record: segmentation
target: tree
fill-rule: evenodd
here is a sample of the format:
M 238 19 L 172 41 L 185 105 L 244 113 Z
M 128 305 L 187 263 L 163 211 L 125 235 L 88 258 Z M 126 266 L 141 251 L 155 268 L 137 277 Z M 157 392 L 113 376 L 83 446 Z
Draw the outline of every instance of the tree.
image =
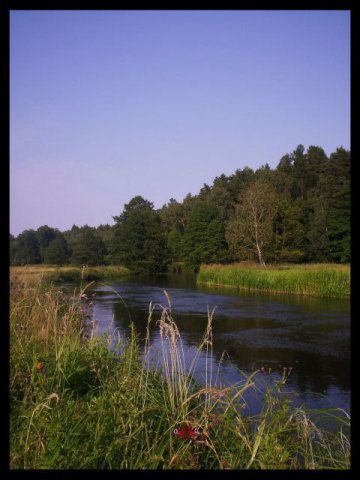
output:
M 260 168 L 255 171 L 255 179 L 256 181 L 260 181 L 264 183 L 268 183 L 272 185 L 274 185 L 275 181 L 276 173 L 275 171 L 271 169 L 268 163 L 265 163 L 267 164 L 261 166 Z
M 44 263 L 49 264 L 63 265 L 69 263 L 70 259 L 71 252 L 67 243 L 62 234 L 50 242 L 45 252 Z
M 302 202 L 300 198 L 299 198 L 292 202 L 287 196 L 280 198 L 277 204 L 277 210 L 274 222 L 274 253 L 275 259 L 288 262 L 297 262 L 303 260 L 305 255 L 304 248 L 304 226 L 302 222 L 302 217 L 303 213 Z
M 196 271 L 202 263 L 209 263 L 219 261 L 224 261 L 227 257 L 228 250 L 225 238 L 225 231 L 224 226 L 221 220 L 219 211 L 213 203 L 209 202 L 202 202 L 195 206 L 189 215 L 184 235 L 183 253 L 187 265 Z
M 320 160 L 318 167 L 319 175 L 317 184 L 311 192 L 307 204 L 308 214 L 307 218 L 308 244 L 308 260 L 316 261 L 350 262 L 350 152 L 342 148 L 338 148 L 335 153 L 331 154 L 328 161 L 319 153 Z
M 103 242 L 96 233 L 94 229 L 86 225 L 78 229 L 75 239 L 71 243 L 72 254 L 71 257 L 71 263 L 77 265 L 85 264 L 90 265 L 102 265 L 105 261 L 106 249 Z
M 253 182 L 255 173 L 251 168 L 245 167 L 243 170 L 237 169 L 234 174 L 229 177 L 229 181 L 227 187 L 227 188 L 231 195 L 234 203 L 235 203 L 237 198 L 241 191 Z
M 13 236 L 15 235 L 10 234 L 9 237 L 9 257 L 10 265 L 13 265 L 16 255 L 16 238 Z
M 305 182 L 307 190 L 316 187 L 319 180 L 320 175 L 324 173 L 327 167 L 328 161 L 326 154 L 322 148 L 317 146 L 309 146 L 306 155 L 306 178 Z
M 109 252 L 110 248 L 114 235 L 114 227 L 108 224 L 102 225 L 101 223 L 96 229 L 96 235 L 103 241 L 105 248 L 106 252 L 105 259 L 105 263 L 108 264 L 110 263 L 110 259 Z
M 114 237 L 110 249 L 110 253 L 112 262 L 122 264 L 137 273 L 154 275 L 165 271 L 169 259 L 166 247 L 166 238 L 162 229 L 160 217 L 158 213 L 154 211 L 153 204 L 140 196 L 136 196 L 127 204 L 125 204 L 124 209 L 121 215 L 113 217 L 116 223 L 114 230 Z
M 167 235 L 167 248 L 169 252 L 171 260 L 173 264 L 180 262 L 182 258 L 183 246 L 183 234 L 181 234 L 178 228 L 174 227 Z
M 208 201 L 215 205 L 218 211 L 221 221 L 227 221 L 233 212 L 233 206 L 231 196 L 227 189 L 218 185 L 214 185 L 211 189 L 208 195 Z
M 299 196 L 304 200 L 305 190 L 306 166 L 306 157 L 304 151 L 304 146 L 299 144 L 293 154 L 292 153 L 294 178 L 293 191 L 294 198 Z
M 30 229 L 22 232 L 16 239 L 14 247 L 13 260 L 13 264 L 16 265 L 35 264 L 40 263 L 40 258 L 39 245 L 36 233 L 34 230 Z
M 239 201 L 235 208 L 235 213 L 233 217 L 229 222 L 226 231 L 226 236 L 230 249 L 236 257 L 240 258 L 242 252 L 250 252 L 256 255 L 261 265 L 265 267 L 265 252 L 272 239 L 273 223 L 276 211 L 276 192 L 272 186 L 261 181 L 256 181 L 240 193 L 239 197 Z
M 334 194 L 333 199 L 335 205 L 330 209 L 328 217 L 328 227 L 330 247 L 330 257 L 332 261 L 346 263 L 350 261 L 350 247 L 351 243 L 350 230 L 350 184 L 347 182 Z
M 52 228 L 47 225 L 43 225 L 37 229 L 36 234 L 38 240 L 39 246 L 40 259 L 41 263 L 52 264 L 64 264 L 69 262 L 71 252 L 64 236 L 58 229 Z M 48 251 L 51 245 L 52 245 L 50 251 Z M 52 242 L 57 241 L 54 243 Z
M 328 218 L 329 206 L 327 201 L 322 194 L 311 199 L 311 210 L 309 214 L 307 229 L 307 238 L 309 242 L 307 249 L 307 260 L 323 262 L 329 259 L 329 247 L 330 249 L 328 226 Z
M 276 189 L 279 194 L 286 195 L 290 199 L 292 192 L 294 181 L 294 176 L 293 159 L 288 153 L 281 158 L 279 163 L 276 169 L 275 181 Z
M 158 212 L 160 216 L 163 227 L 166 232 L 169 232 L 174 229 L 178 230 L 182 234 L 184 229 L 184 225 L 183 218 L 184 214 L 183 209 L 184 211 L 183 205 L 176 201 L 175 199 L 171 198 L 168 203 L 161 208 Z
M 46 251 L 51 241 L 52 241 L 58 236 L 56 235 L 61 233 L 57 230 L 48 226 L 49 225 L 45 225 L 40 227 L 36 230 L 36 235 L 38 240 L 39 246 L 39 250 L 41 263 L 44 263 L 44 259 L 46 254 Z

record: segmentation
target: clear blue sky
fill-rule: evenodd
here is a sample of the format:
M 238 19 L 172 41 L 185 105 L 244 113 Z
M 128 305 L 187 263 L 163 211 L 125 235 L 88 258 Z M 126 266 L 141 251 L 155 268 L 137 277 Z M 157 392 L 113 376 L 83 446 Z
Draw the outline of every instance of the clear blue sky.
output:
M 65 230 L 74 224 L 96 226 L 102 223 L 113 223 L 112 215 L 118 215 L 133 196 L 141 195 L 159 208 L 172 197 L 181 202 L 188 193 L 197 194 L 205 182 L 211 184 L 214 178 L 223 173 L 229 175 L 246 166 L 256 169 L 266 163 L 275 168 L 283 154 L 292 152 L 298 144 L 322 146 L 328 155 L 340 146 L 350 149 L 350 11 L 240 11 L 11 11 L 10 16 L 10 232 L 17 235 L 26 228 L 36 228 L 45 224 Z

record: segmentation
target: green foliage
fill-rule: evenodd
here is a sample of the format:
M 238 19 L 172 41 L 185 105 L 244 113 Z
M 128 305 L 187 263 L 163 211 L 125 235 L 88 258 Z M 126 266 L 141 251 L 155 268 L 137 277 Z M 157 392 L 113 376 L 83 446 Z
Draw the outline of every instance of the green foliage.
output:
M 88 265 L 100 265 L 105 263 L 106 250 L 105 245 L 101 239 L 91 227 L 85 226 L 78 230 L 74 239 L 70 243 L 72 251 L 71 259 L 71 263 L 77 265 L 85 264 Z
M 328 219 L 329 251 L 329 256 L 333 261 L 338 262 L 345 263 L 350 261 L 350 246 L 351 242 L 350 235 L 350 186 L 348 182 L 340 188 L 333 197 L 334 202 L 333 207 L 329 212 Z
M 183 233 L 184 227 L 184 206 L 175 200 L 176 199 L 171 198 L 167 204 L 160 209 L 158 213 L 159 213 L 162 225 L 165 231 L 168 232 L 175 230 L 177 230 L 181 233 Z
M 330 159 L 326 162 L 322 161 L 319 167 L 320 172 L 317 186 L 310 193 L 307 203 L 308 216 L 304 218 L 307 223 L 307 259 L 313 261 L 332 261 L 345 263 L 350 261 L 350 152 L 338 147 L 335 153 L 331 154 Z
M 124 210 L 121 215 L 114 217 L 116 224 L 114 232 L 114 237 L 110 249 L 112 262 L 121 264 L 129 268 L 136 273 L 140 273 L 153 275 L 164 272 L 169 261 L 166 246 L 166 239 L 162 229 L 160 217 L 158 213 L 154 211 L 152 203 L 144 199 L 140 196 L 135 196 L 129 203 L 124 206 Z
M 326 173 L 327 187 L 326 194 L 329 205 L 328 226 L 330 258 L 334 261 L 339 262 L 346 262 L 350 261 L 350 170 L 350 153 L 342 148 L 338 148 L 330 157 L 329 167 Z
M 63 265 L 69 263 L 71 252 L 65 239 L 63 236 L 61 236 L 51 241 L 45 251 L 45 255 L 42 263 L 48 264 L 52 264 Z
M 272 239 L 273 225 L 273 221 L 276 213 L 277 199 L 275 190 L 271 185 L 261 180 L 257 181 L 247 186 L 239 195 L 239 201 L 235 208 L 235 212 L 232 218 L 227 225 L 226 236 L 230 249 L 235 259 L 241 259 L 245 250 L 245 255 L 249 252 L 258 258 L 260 264 L 265 266 L 265 256 Z
M 46 263 L 45 261 L 46 251 L 49 245 L 60 233 L 59 231 L 46 225 L 39 227 L 36 232 L 36 234 L 38 241 L 40 255 L 41 259 L 41 263 Z
M 10 263 L 16 265 L 57 262 L 61 264 L 66 263 L 72 250 L 71 262 L 78 264 L 112 264 L 125 263 L 139 273 L 155 273 L 164 272 L 169 264 L 175 265 L 186 264 L 196 269 L 202 263 L 259 258 L 260 263 L 265 264 L 265 260 L 273 262 L 350 262 L 350 152 L 340 147 L 328 157 L 320 146 L 310 145 L 307 150 L 299 144 L 294 151 L 283 156 L 274 170 L 267 163 L 255 171 L 247 167 L 236 170 L 234 174 L 227 176 L 223 174 L 215 178 L 212 185 L 204 184 L 197 195 L 188 194 L 181 203 L 172 198 L 159 210 L 155 211 L 152 203 L 139 196 L 134 197 L 125 207 L 122 214 L 114 218 L 116 226 L 102 225 L 96 228 L 73 226 L 71 230 L 62 233 L 46 225 L 39 227 L 37 231 L 25 230 L 16 238 L 10 235 Z M 265 205 L 267 221 L 255 222 L 251 217 L 256 189 L 257 205 Z M 215 217 L 209 212 L 198 213 L 204 204 L 212 204 Z M 254 239 L 257 222 L 261 225 L 258 240 Z M 206 225 L 201 216 L 209 217 L 211 225 Z M 67 250 L 63 241 L 58 240 L 63 237 L 67 241 Z M 226 240 L 222 237 L 224 229 L 226 233 Z M 272 210 L 278 210 L 274 218 Z
M 39 245 L 36 233 L 34 230 L 25 230 L 14 240 L 11 243 L 11 249 L 12 259 L 13 265 L 17 265 L 34 264 L 40 263 L 41 259 L 39 248 Z
M 183 254 L 186 262 L 188 266 L 194 269 L 198 269 L 201 263 L 209 263 L 226 259 L 227 253 L 227 246 L 225 236 L 224 226 L 221 221 L 219 211 L 213 203 L 209 202 L 203 202 L 195 206 L 188 218 L 184 235 Z
M 168 308 L 163 310 L 159 321 L 163 366 L 157 371 L 141 358 L 141 345 L 133 326 L 128 338 L 121 337 L 117 343 L 109 336 L 97 337 L 81 311 L 84 302 L 79 291 L 70 299 L 58 290 L 42 284 L 29 285 L 12 276 L 10 290 L 10 370 L 9 374 L 10 424 L 10 442 L 9 461 L 11 470 L 46 469 L 50 470 L 91 469 L 197 469 L 350 469 L 349 415 L 334 409 L 317 412 L 317 417 L 337 414 L 339 428 L 334 432 L 328 432 L 316 425 L 305 409 L 292 407 L 290 393 L 281 390 L 287 379 L 285 372 L 281 379 L 274 378 L 265 392 L 257 382 L 258 371 L 231 387 L 223 388 L 212 383 L 208 371 L 206 385 L 199 385 L 191 378 L 197 367 L 196 361 L 186 371 L 181 354 L 181 336 Z M 259 415 L 247 418 L 243 413 L 247 390 L 255 388 L 263 400 L 263 408 Z M 212 355 L 212 317 L 210 313 L 204 336 L 197 349 L 196 357 Z M 184 425 L 194 426 L 201 429 L 200 437 L 193 440 L 175 438 L 174 428 Z M 154 312 L 144 312 L 150 326 Z M 145 359 L 150 346 L 148 335 L 145 344 Z
M 332 264 L 332 265 L 323 264 L 299 265 L 272 267 L 265 269 L 258 266 L 239 263 L 232 265 L 207 265 L 202 266 L 197 278 L 197 282 L 213 285 L 219 285 L 250 290 L 257 290 L 280 293 L 309 295 L 321 297 L 349 298 L 350 294 L 350 266 Z
M 102 241 L 105 247 L 106 254 L 105 255 L 105 263 L 108 264 L 110 263 L 110 259 L 109 252 L 114 235 L 114 227 L 110 226 L 109 224 L 105 224 L 105 225 L 102 224 L 97 227 L 96 232 L 98 236 Z
M 307 248 L 308 258 L 312 261 L 324 261 L 329 258 L 329 245 L 328 222 L 328 218 L 329 206 L 327 200 L 322 196 L 311 198 L 311 210 L 309 214 L 308 220 L 307 237 L 309 241 Z
M 287 198 L 283 198 L 278 199 L 273 228 L 274 232 L 273 245 L 275 252 L 272 256 L 274 261 L 275 260 L 282 262 L 293 262 L 297 263 L 304 259 L 305 254 L 304 249 L 304 226 L 302 222 L 303 214 L 302 201 L 298 199 L 292 202 Z
M 182 256 L 183 246 L 183 236 L 177 228 L 173 228 L 168 234 L 167 239 L 167 246 L 171 259 L 172 263 L 180 261 Z
M 10 234 L 9 237 L 9 257 L 10 265 L 15 265 L 16 257 L 16 238 L 13 236 L 15 235 Z

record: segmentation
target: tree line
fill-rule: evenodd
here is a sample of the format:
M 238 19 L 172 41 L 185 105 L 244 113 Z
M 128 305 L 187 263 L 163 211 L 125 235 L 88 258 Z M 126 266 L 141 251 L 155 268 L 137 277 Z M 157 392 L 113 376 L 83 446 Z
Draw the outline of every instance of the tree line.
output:
M 328 262 L 345 263 L 350 262 L 350 151 L 340 147 L 328 157 L 320 146 L 310 146 L 306 151 L 301 144 L 294 151 L 283 156 L 274 170 L 267 163 L 255 171 L 248 167 L 236 170 L 234 174 L 227 176 L 223 174 L 215 178 L 212 185 L 204 184 L 197 195 L 188 194 L 181 203 L 172 198 L 162 208 L 155 210 L 153 203 L 138 195 L 129 201 L 118 216 L 114 216 L 115 225 L 85 226 L 79 227 L 75 225 L 69 230 L 63 232 L 45 225 L 36 230 L 25 230 L 16 237 L 10 234 L 10 261 L 12 265 L 37 264 L 85 264 L 90 265 L 121 264 L 138 273 L 155 274 L 166 272 L 170 269 L 177 271 L 184 267 L 196 271 L 202 263 L 228 263 L 244 260 L 257 260 L 260 264 L 290 262 L 296 263 L 315 262 Z

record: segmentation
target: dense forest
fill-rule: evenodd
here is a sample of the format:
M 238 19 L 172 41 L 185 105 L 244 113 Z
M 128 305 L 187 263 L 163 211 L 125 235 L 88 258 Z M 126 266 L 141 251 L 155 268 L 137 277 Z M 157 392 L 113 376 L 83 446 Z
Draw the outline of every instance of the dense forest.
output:
M 114 216 L 115 225 L 85 226 L 79 227 L 75 225 L 69 230 L 63 232 L 45 225 L 36 230 L 25 230 L 16 237 L 10 234 L 10 263 L 14 265 L 37 264 L 84 264 L 91 265 L 122 264 L 137 273 L 155 274 L 185 268 L 197 271 L 200 264 L 217 263 L 229 263 L 244 260 L 255 260 L 264 266 L 268 263 L 284 263 L 327 262 L 346 263 L 350 261 L 350 152 L 341 147 L 328 157 L 320 146 L 311 146 L 306 150 L 300 144 L 292 153 L 284 155 L 274 170 L 267 163 L 255 171 L 250 168 L 238 169 L 230 177 L 223 174 L 215 178 L 212 185 L 204 184 L 197 196 L 189 194 L 180 202 L 173 199 L 157 211 L 151 202 L 138 195 L 128 202 L 118 216 Z

